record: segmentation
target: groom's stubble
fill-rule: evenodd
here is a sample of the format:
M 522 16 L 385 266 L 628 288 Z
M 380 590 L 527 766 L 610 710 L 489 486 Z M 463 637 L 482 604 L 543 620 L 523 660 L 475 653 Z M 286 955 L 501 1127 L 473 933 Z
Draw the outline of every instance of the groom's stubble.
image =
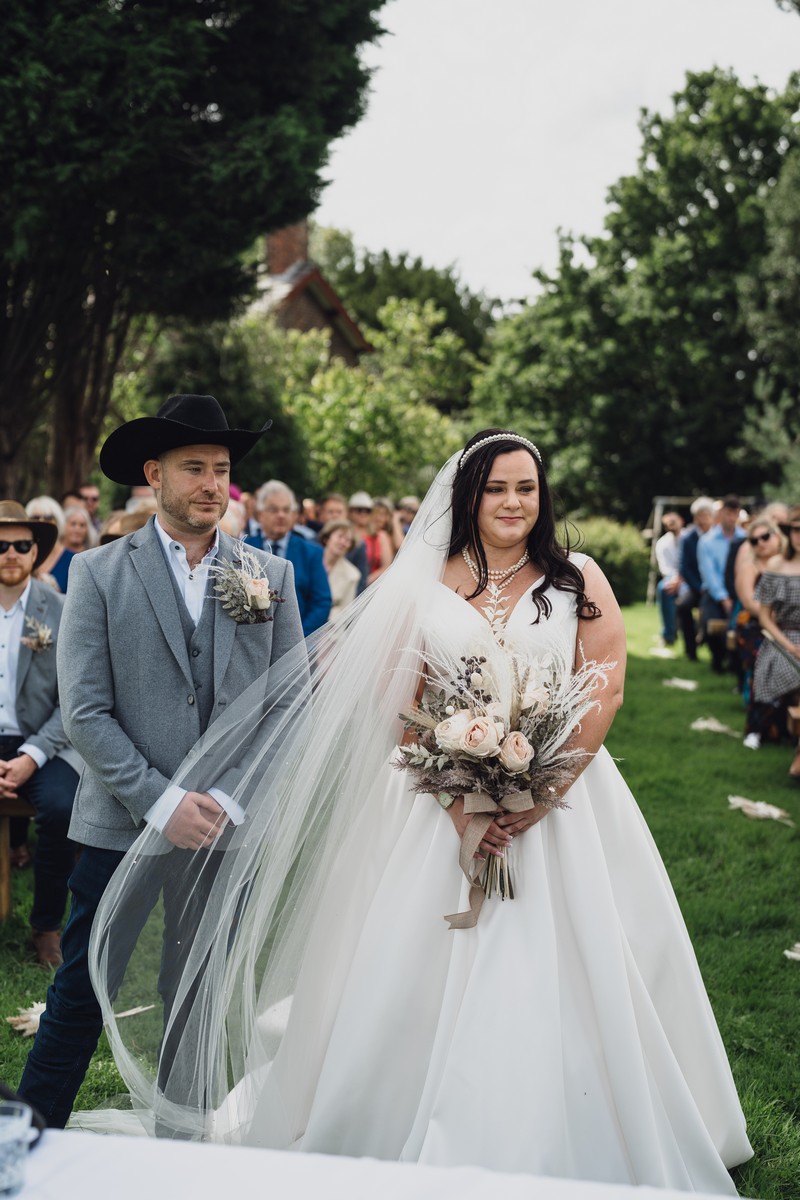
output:
M 185 470 L 188 447 L 166 453 L 159 458 L 160 470 L 160 486 L 156 491 L 158 509 L 177 530 L 184 529 L 199 534 L 212 533 L 226 511 L 229 503 L 229 474 L 221 479 L 216 472 L 205 470 L 201 476 L 195 476 Z

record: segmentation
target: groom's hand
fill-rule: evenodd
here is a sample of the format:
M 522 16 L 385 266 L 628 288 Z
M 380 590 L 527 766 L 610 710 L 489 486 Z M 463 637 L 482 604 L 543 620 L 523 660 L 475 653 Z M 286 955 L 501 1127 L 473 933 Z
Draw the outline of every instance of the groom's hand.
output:
M 227 817 L 223 809 L 209 794 L 189 791 L 183 798 L 164 828 L 164 836 L 178 848 L 196 850 L 209 847 L 227 823 Z

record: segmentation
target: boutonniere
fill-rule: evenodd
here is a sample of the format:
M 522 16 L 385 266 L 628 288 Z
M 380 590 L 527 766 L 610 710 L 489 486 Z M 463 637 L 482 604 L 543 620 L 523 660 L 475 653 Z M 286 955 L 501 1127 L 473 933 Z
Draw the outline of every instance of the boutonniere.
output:
M 273 619 L 269 611 L 273 604 L 283 602 L 283 597 L 271 587 L 267 576 L 258 557 L 242 546 L 238 565 L 227 561 L 212 566 L 211 571 L 215 577 L 214 590 L 224 609 L 240 624 L 264 623 Z
M 31 635 L 21 637 L 21 644 L 28 648 L 34 653 L 42 652 L 53 648 L 54 642 L 51 628 L 32 617 L 25 617 L 25 626 L 31 630 Z

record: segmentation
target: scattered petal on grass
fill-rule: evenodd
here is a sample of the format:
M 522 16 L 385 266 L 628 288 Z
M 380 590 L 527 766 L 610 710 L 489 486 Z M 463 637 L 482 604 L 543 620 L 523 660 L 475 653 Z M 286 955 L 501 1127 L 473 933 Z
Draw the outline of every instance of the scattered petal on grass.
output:
M 664 686 L 687 691 L 696 691 L 699 685 L 697 681 L 678 677 L 671 677 L 662 681 Z
M 739 809 L 747 816 L 754 819 L 771 819 L 792 827 L 794 823 L 788 812 L 774 805 L 760 801 L 753 801 L 742 796 L 728 795 L 729 809 Z
M 728 726 L 722 723 L 712 716 L 698 719 L 692 722 L 690 728 L 696 731 L 703 731 L 719 733 L 734 737 L 738 739 L 739 734 Z
M 795 961 L 800 961 L 800 943 L 795 943 L 791 949 L 785 950 L 783 953 L 786 958 Z
M 6 1021 L 19 1033 L 26 1038 L 32 1036 L 38 1031 L 40 1015 L 45 1011 L 45 1002 L 36 1002 L 28 1008 L 19 1007 L 17 1016 L 6 1017 Z
M 652 647 L 649 652 L 651 656 L 666 659 L 674 659 L 676 655 L 675 651 L 668 647 Z
M 19 1033 L 25 1037 L 31 1037 L 35 1035 L 38 1029 L 41 1014 L 45 1011 L 45 1002 L 36 1002 L 28 1008 L 18 1007 L 19 1015 L 6 1017 L 6 1021 Z M 116 1014 L 117 1019 L 133 1016 L 149 1011 L 156 1006 L 155 1005 L 139 1006 Z

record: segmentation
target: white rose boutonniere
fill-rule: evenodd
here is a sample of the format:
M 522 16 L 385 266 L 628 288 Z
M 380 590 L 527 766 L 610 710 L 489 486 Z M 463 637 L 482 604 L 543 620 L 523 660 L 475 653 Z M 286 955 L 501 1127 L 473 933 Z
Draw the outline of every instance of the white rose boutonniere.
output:
M 215 577 L 215 592 L 223 607 L 238 624 L 264 623 L 273 619 L 270 610 L 273 604 L 283 602 L 283 597 L 270 586 L 269 580 L 258 557 L 253 552 L 242 546 L 239 551 L 239 564 L 224 562 L 212 566 L 211 570 Z
M 29 635 L 21 637 L 21 644 L 29 649 L 34 653 L 44 652 L 53 648 L 54 642 L 51 628 L 32 617 L 25 617 L 25 626 L 32 631 Z

